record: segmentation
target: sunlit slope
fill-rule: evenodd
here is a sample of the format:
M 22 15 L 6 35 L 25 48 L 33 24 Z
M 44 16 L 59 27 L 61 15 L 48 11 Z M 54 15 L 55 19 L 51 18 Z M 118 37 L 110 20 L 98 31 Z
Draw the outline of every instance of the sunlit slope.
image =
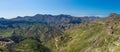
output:
M 65 46 L 64 45 L 64 49 L 62 49 L 62 51 L 69 52 L 120 52 L 120 15 L 116 14 L 111 14 L 110 16 L 104 19 L 98 21 L 86 22 L 79 25 L 71 29 L 66 31 L 65 34 L 67 34 L 63 37 L 65 38 L 63 41 L 67 40 L 67 42 Z M 61 45 L 62 46 L 65 44 Z

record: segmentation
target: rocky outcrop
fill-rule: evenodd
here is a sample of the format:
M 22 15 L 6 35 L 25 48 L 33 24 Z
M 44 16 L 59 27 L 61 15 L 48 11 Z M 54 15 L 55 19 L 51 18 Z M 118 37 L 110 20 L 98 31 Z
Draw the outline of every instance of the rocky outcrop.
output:
M 12 46 L 14 43 L 15 42 L 9 39 L 3 38 L 4 39 L 0 39 L 0 49 L 4 48 L 8 49 L 9 52 L 13 52 L 12 49 L 13 51 Z

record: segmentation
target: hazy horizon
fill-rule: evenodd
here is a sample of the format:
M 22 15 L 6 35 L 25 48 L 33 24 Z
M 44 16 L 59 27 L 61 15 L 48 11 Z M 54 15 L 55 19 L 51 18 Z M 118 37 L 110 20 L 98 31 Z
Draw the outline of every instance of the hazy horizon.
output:
M 12 18 L 14 18 L 18 16 L 32 16 L 36 14 L 51 14 L 53 15 L 66 14 L 74 16 L 107 16 L 111 13 L 120 13 L 120 11 L 118 10 L 120 10 L 119 6 L 120 4 L 118 0 L 99 0 L 101 1 L 95 0 L 1 0 L 0 3 L 0 9 L 1 7 L 0 12 L 1 10 L 0 15 L 0 17 L 9 18 L 7 19 Z

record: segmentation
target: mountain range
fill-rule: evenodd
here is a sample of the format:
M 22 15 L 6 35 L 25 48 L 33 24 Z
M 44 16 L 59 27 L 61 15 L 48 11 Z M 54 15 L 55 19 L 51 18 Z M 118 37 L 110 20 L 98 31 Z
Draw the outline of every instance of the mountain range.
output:
M 105 18 L 92 16 L 78 17 L 67 15 L 62 14 L 60 15 L 50 15 L 44 14 L 46 15 L 39 14 L 34 15 L 36 16 L 25 16 L 23 17 L 19 16 L 15 18 L 9 19 L 0 18 L 0 51 L 3 52 L 96 52 L 96 50 L 101 52 L 108 51 L 112 51 L 107 47 L 112 46 L 111 49 L 113 48 L 115 52 L 119 50 L 114 49 L 112 43 L 116 42 L 119 43 L 117 38 L 113 38 L 118 36 L 119 35 L 114 35 L 114 36 L 111 34 L 119 34 L 119 16 L 118 14 L 112 14 L 108 17 Z M 116 28 L 117 26 L 118 28 Z M 117 45 L 116 43 L 115 45 Z M 116 32 L 113 32 L 114 31 Z

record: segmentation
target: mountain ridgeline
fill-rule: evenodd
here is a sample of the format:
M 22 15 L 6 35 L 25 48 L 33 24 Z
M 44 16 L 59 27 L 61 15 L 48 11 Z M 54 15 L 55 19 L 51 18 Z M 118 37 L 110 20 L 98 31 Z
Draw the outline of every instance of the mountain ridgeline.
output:
M 83 17 L 76 17 L 68 15 L 60 14 L 62 15 L 49 15 L 45 14 L 47 15 L 36 14 L 35 16 L 29 16 L 21 17 L 19 16 L 15 18 L 10 19 L 6 19 L 2 18 L 0 20 L 0 25 L 1 23 L 0 27 L 4 28 L 7 27 L 15 27 L 13 26 L 17 27 L 15 26 L 27 25 L 25 24 L 29 25 L 37 23 L 49 25 L 53 25 L 54 26 L 55 25 L 61 27 L 67 26 L 69 24 L 78 24 L 82 22 L 84 22 L 96 20 L 100 19 L 100 17 L 93 17 L 95 16 L 87 17 L 89 16 Z
M 91 25 L 92 21 L 95 21 L 97 24 L 97 19 L 98 21 L 103 18 L 98 17 L 90 16 L 92 17 L 85 16 L 87 17 L 76 17 L 68 15 L 60 14 L 62 15 L 44 15 L 38 14 L 34 16 L 27 16 L 21 17 L 19 16 L 15 18 L 9 19 L 0 18 L 0 51 L 3 52 L 66 52 L 66 49 L 69 52 L 71 51 L 69 49 L 73 47 L 71 47 L 68 49 L 66 48 L 72 45 L 71 40 L 72 41 L 77 37 L 73 37 L 78 35 L 73 35 L 76 31 L 77 34 L 77 29 L 84 29 L 81 27 L 88 28 L 83 31 L 87 31 L 90 27 L 88 29 L 89 24 L 88 26 L 89 22 Z M 75 29 L 76 26 L 79 26 L 79 24 L 83 26 L 78 27 L 80 28 Z M 71 32 L 70 36 L 68 32 L 68 31 Z M 74 30 L 75 32 L 73 33 L 70 31 L 73 31 Z M 73 51 L 77 51 L 73 49 L 74 50 L 70 49 Z M 82 49 L 83 48 L 79 48 L 77 49 Z M 86 25 L 83 23 L 87 23 Z M 86 33 L 85 36 L 87 36 Z M 70 42 L 71 44 L 68 44 Z M 82 33 L 78 34 L 79 35 Z M 83 37 L 84 39 L 84 34 Z M 76 41 L 75 43 L 77 43 Z M 66 45 L 67 43 L 68 45 Z M 79 51 L 81 50 L 77 50 Z

